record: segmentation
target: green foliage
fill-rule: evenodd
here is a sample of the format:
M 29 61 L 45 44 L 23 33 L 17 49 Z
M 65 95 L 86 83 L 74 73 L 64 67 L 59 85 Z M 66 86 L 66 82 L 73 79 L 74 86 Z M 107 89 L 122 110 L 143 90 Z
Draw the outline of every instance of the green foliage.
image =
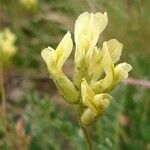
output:
M 27 98 L 30 103 L 29 107 L 28 105 L 27 107 L 24 119 L 26 123 L 26 132 L 32 135 L 32 139 L 30 147 L 31 150 L 39 150 L 43 149 L 47 150 L 52 149 L 57 150 L 66 148 L 70 149 L 74 148 L 75 149 L 85 149 L 85 144 L 83 140 L 83 135 L 76 121 L 70 121 L 71 119 L 71 115 L 75 115 L 67 112 L 71 112 L 70 108 L 66 108 L 65 112 L 63 114 L 58 105 L 54 106 L 50 100 L 48 96 L 42 99 L 41 99 L 37 93 L 34 93 L 29 95 L 28 94 Z

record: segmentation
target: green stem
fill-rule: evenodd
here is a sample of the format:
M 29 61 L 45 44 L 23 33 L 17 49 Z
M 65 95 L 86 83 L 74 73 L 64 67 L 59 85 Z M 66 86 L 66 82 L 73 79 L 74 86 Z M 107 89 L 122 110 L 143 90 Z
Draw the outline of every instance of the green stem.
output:
M 82 129 L 85 139 L 85 140 L 87 144 L 88 150 L 93 150 L 92 143 L 89 133 L 87 127 L 83 125 L 80 118 L 81 118 L 82 110 L 81 106 L 79 106 L 78 111 L 78 119 L 81 130 Z
M 101 122 L 100 121 L 96 123 L 97 137 L 99 141 L 99 144 L 104 144 L 104 135 Z
M 0 87 L 1 101 L 1 108 L 3 121 L 5 129 L 5 135 L 7 138 L 7 132 L 8 126 L 7 115 L 6 100 L 5 88 L 4 83 L 4 71 L 1 65 L 0 68 Z
M 13 149 L 13 144 L 11 143 L 15 143 L 14 140 L 15 142 L 14 136 L 15 138 L 15 132 L 14 134 L 10 124 L 9 123 L 8 117 L 7 114 L 7 102 L 6 95 L 5 86 L 4 71 L 3 67 L 0 63 L 0 94 L 1 98 L 0 101 L 1 99 L 0 104 L 1 104 L 0 106 L 1 114 L 0 114 L 2 118 L 4 126 L 4 130 L 5 138 L 7 145 L 9 149 Z

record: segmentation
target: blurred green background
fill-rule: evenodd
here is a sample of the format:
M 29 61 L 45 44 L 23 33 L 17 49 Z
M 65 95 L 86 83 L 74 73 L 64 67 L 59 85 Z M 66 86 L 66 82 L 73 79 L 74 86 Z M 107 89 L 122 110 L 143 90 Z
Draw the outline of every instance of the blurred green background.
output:
M 150 78 L 150 0 L 40 0 L 35 4 L 24 4 L 19 0 L 0 0 L 0 31 L 7 27 L 17 36 L 17 40 L 16 44 L 18 48 L 17 52 L 5 73 L 5 84 L 7 95 L 7 113 L 9 118 L 10 130 L 10 134 L 9 139 L 4 138 L 4 128 L 0 117 L 0 150 L 86 150 L 87 148 L 84 139 L 84 135 L 79 127 L 74 109 L 64 101 L 58 94 L 55 86 L 49 76 L 45 64 L 40 55 L 42 49 L 49 45 L 55 48 L 58 44 L 66 32 L 70 30 L 73 35 L 75 21 L 79 14 L 86 11 L 93 12 L 103 12 L 107 11 L 109 20 L 108 25 L 104 31 L 100 36 L 99 47 L 103 41 L 115 38 L 121 42 L 124 46 L 121 62 L 125 60 L 134 67 L 129 76 L 133 79 L 146 80 L 147 85 Z M 95 150 L 150 150 L 150 88 L 139 85 L 122 83 L 112 93 L 114 99 L 104 116 L 95 124 L 89 128 Z M 68 77 L 72 76 L 73 60 L 73 53 L 69 60 L 68 60 L 64 69 Z

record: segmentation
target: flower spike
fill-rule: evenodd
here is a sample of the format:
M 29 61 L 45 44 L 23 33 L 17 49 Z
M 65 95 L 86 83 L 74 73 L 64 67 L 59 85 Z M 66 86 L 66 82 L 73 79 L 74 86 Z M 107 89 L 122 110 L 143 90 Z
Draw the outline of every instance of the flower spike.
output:
M 68 102 L 72 104 L 77 104 L 79 112 L 80 122 L 84 125 L 89 125 L 93 123 L 102 116 L 109 105 L 112 98 L 108 93 L 120 82 L 128 77 L 128 73 L 132 68 L 132 66 L 125 62 L 116 65 L 120 58 L 123 46 L 120 42 L 115 39 L 112 39 L 103 43 L 103 47 L 101 49 L 96 45 L 98 41 L 100 35 L 107 25 L 108 20 L 107 13 L 91 13 L 85 12 L 80 15 L 77 19 L 75 25 L 74 37 L 76 46 L 75 51 L 74 60 L 75 66 L 74 71 L 73 82 L 64 74 L 62 68 L 65 62 L 70 55 L 73 45 L 70 32 L 68 32 L 61 41 L 56 50 L 50 47 L 43 50 L 41 54 L 46 64 L 51 77 L 56 85 L 60 93 L 64 98 Z

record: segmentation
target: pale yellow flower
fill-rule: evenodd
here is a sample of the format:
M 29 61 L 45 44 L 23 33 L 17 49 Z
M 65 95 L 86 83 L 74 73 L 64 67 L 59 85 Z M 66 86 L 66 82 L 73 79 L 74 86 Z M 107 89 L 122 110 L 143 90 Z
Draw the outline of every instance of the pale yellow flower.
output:
M 91 84 L 93 84 L 92 86 L 93 90 L 97 93 L 104 92 L 108 92 L 114 88 L 120 81 L 127 78 L 128 77 L 128 73 L 132 68 L 132 66 L 125 62 L 117 65 L 115 68 L 114 63 L 118 61 L 120 57 L 121 53 L 122 46 L 121 43 L 117 42 L 117 40 L 111 40 L 107 42 L 104 42 L 103 45 L 103 49 L 102 47 L 103 56 L 102 63 L 103 69 L 106 75 L 107 76 L 103 77 L 105 78 Z
M 57 47 L 56 50 L 50 47 L 44 49 L 41 53 L 42 57 L 46 63 L 50 74 L 54 81 L 56 85 L 59 90 L 60 94 L 69 102 L 72 103 L 76 103 L 78 100 L 78 93 L 73 84 L 66 76 L 63 72 L 62 69 L 63 66 L 65 62 L 70 55 L 72 50 L 73 45 L 70 32 L 67 32 L 66 34 L 61 41 Z
M 108 19 L 107 18 L 107 13 L 105 12 L 104 14 L 99 12 L 94 14 L 92 13 L 84 12 L 86 13 L 81 14 L 76 21 L 75 26 L 75 34 L 74 32 L 76 48 L 75 55 L 75 73 L 74 82 L 77 87 L 80 88 L 80 85 L 82 81 L 83 76 L 84 77 L 88 80 L 87 71 L 88 73 L 88 67 L 92 60 L 93 51 L 96 44 L 97 44 L 100 33 L 104 30 L 107 24 Z
M 82 99 L 83 103 L 86 107 L 81 117 L 81 120 L 83 124 L 88 125 L 92 123 L 102 115 L 108 106 L 110 102 L 110 101 L 112 98 L 109 94 L 105 93 L 97 94 L 95 96 L 95 94 L 91 88 L 87 83 L 85 79 L 83 79 L 83 81 L 81 85 L 81 89 Z
M 15 34 L 11 32 L 7 27 L 6 29 L 5 29 L 2 31 L 0 31 L 0 61 L 1 63 L 5 63 L 16 53 L 17 47 L 15 46 L 16 38 Z

